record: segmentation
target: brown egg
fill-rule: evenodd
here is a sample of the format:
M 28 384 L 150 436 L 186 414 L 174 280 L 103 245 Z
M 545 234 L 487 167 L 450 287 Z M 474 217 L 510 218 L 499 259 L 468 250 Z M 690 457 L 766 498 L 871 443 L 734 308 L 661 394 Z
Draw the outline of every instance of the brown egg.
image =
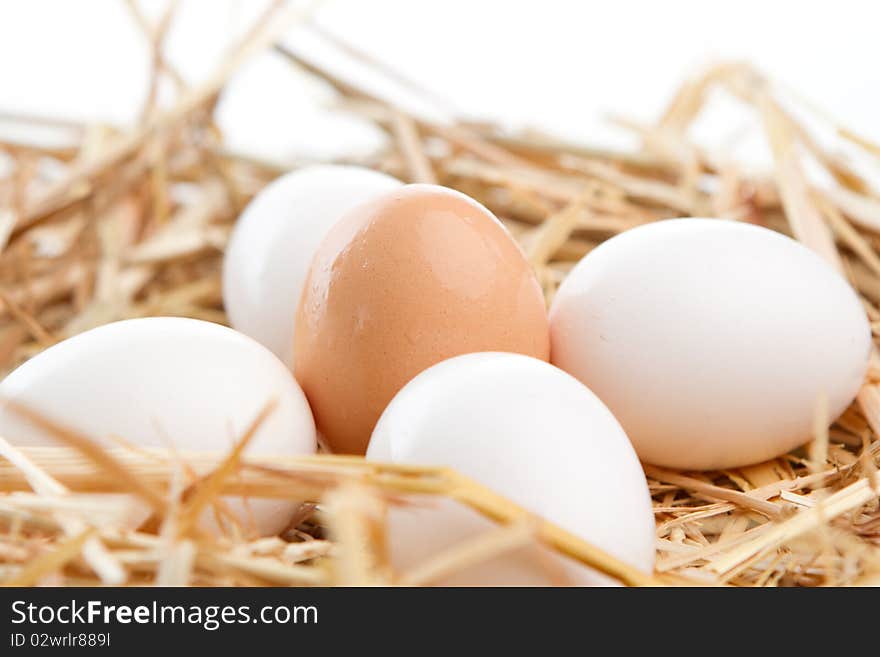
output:
M 484 207 L 461 193 L 439 186 L 418 184 L 401 187 L 353 210 L 333 227 L 315 254 L 296 316 L 294 371 L 313 409 L 317 427 L 335 452 L 363 454 L 378 418 L 397 391 L 420 371 L 447 358 L 471 352 L 500 351 L 520 353 L 547 360 L 550 354 L 548 321 L 542 291 L 526 259 L 503 225 Z

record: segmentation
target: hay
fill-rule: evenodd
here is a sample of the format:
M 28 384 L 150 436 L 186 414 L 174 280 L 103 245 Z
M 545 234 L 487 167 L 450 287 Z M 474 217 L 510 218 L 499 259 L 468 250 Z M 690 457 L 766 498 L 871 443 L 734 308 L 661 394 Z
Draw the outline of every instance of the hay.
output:
M 880 325 L 880 202 L 867 178 L 839 153 L 848 150 L 875 161 L 880 148 L 803 104 L 799 107 L 832 128 L 834 147 L 822 144 L 790 108 L 791 96 L 746 63 L 721 63 L 683 85 L 655 126 L 614 119 L 641 137 L 641 150 L 621 153 L 562 143 L 542 135 L 506 135 L 492 126 L 424 121 L 275 43 L 287 26 L 305 16 L 276 2 L 203 85 L 191 89 L 163 56 L 162 43 L 173 17 L 173 4 L 154 27 L 129 4 L 153 49 L 151 87 L 137 127 L 130 131 L 22 116 L 0 118 L 51 131 L 67 140 L 64 147 L 0 142 L 8 173 L 0 178 L 0 370 L 7 372 L 54 342 L 109 321 L 152 315 L 180 315 L 224 323 L 219 277 L 223 249 L 238 211 L 283 167 L 228 151 L 211 116 L 230 75 L 250 56 L 271 47 L 302 74 L 320 77 L 338 92 L 339 104 L 377 124 L 389 135 L 389 148 L 363 163 L 408 181 L 438 182 L 472 195 L 494 211 L 522 243 L 549 301 L 574 262 L 611 235 L 648 222 L 681 215 L 716 215 L 763 225 L 798 238 L 849 277 L 875 327 Z M 814 444 L 769 462 L 723 472 L 684 473 L 646 466 L 657 522 L 657 568 L 650 578 L 477 484 L 445 469 L 370 464 L 358 458 L 323 455 L 296 459 L 248 457 L 241 452 L 270 406 L 228 454 L 169 453 L 131 448 L 98 449 L 84 437 L 31 415 L 59 437 L 60 447 L 19 450 L 0 439 L 0 580 L 8 584 L 283 585 L 424 583 L 529 543 L 542 542 L 629 584 L 729 584 L 742 586 L 876 584 L 880 575 L 880 513 L 877 463 L 880 456 L 880 373 L 876 351 L 869 376 L 855 404 L 826 432 L 820 404 Z M 455 547 L 407 573 L 392 572 L 384 542 L 384 510 L 428 495 L 454 498 L 504 525 Z M 761 118 L 775 166 L 769 177 L 691 143 L 689 129 L 717 90 L 735 95 Z M 255 538 L 231 522 L 228 536 L 213 537 L 200 530 L 196 519 L 207 506 L 223 517 L 222 493 L 310 500 L 280 537 Z M 101 493 L 128 491 L 150 505 L 154 515 L 138 532 L 122 528 L 119 498 Z M 326 34 L 340 48 L 439 106 L 426 90 Z M 172 80 L 181 100 L 168 110 L 157 107 L 155 88 L 162 77 Z M 833 183 L 818 187 L 806 173 L 808 165 L 823 170 Z

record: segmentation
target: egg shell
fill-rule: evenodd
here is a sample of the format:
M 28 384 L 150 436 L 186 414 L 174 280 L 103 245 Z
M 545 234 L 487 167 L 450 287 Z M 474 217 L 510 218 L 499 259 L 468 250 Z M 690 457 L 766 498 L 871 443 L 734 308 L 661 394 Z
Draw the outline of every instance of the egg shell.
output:
M 250 338 L 220 325 L 192 319 L 161 317 L 121 321 L 95 328 L 52 346 L 23 364 L 0 383 L 0 399 L 16 401 L 58 424 L 76 430 L 106 446 L 119 447 L 118 438 L 135 447 L 174 447 L 177 451 L 227 452 L 270 400 L 277 400 L 277 405 L 248 444 L 245 454 L 297 455 L 314 453 L 316 446 L 314 423 L 306 399 L 290 372 L 272 353 Z M 274 534 L 284 528 L 297 504 L 288 501 L 258 499 L 233 506 L 239 512 L 240 524 L 248 530 L 252 513 L 258 534 Z M 4 403 L 0 408 L 0 434 L 16 446 L 38 446 L 59 444 L 53 435 L 27 421 Z
M 334 451 L 363 454 L 375 423 L 394 394 L 417 373 L 448 357 L 476 351 L 497 350 L 522 353 L 547 360 L 549 353 L 549 330 L 543 294 L 527 260 L 502 224 L 484 207 L 463 194 L 435 185 L 406 185 L 355 209 L 332 229 L 316 254 L 297 314 L 295 342 L 295 371 L 312 407 L 320 431 Z
M 714 219 L 681 219 L 664 221 L 632 229 L 605 242 L 580 261 L 560 287 L 551 308 L 552 362 L 580 379 L 604 401 L 620 421 L 644 462 L 684 469 L 718 469 L 753 464 L 782 454 L 811 439 L 817 405 L 825 397 L 833 420 L 852 402 L 866 374 L 872 334 L 860 301 L 846 281 L 816 254 L 786 236 L 754 225 Z
M 427 369 L 407 384 L 393 399 L 375 427 L 367 454 L 369 460 L 397 463 L 448 466 L 647 573 L 653 570 L 655 529 L 649 492 L 642 468 L 624 431 L 602 402 L 575 378 L 542 361 L 518 354 L 476 353 L 453 358 Z M 389 539 L 394 569 L 404 572 L 422 564 L 441 552 L 492 528 L 493 523 L 449 500 L 431 505 L 396 507 L 389 511 Z M 570 584 L 607 584 L 611 580 L 567 558 L 533 547 L 513 551 L 434 583 L 445 585 L 549 585 L 563 580 Z
M 294 319 L 308 269 L 317 248 L 333 224 L 354 207 L 403 184 L 391 177 L 362 167 L 338 165 L 314 165 L 285 174 L 261 190 L 247 206 L 237 221 L 225 253 L 223 268 L 223 300 L 231 325 L 266 346 L 287 364 L 292 364 Z

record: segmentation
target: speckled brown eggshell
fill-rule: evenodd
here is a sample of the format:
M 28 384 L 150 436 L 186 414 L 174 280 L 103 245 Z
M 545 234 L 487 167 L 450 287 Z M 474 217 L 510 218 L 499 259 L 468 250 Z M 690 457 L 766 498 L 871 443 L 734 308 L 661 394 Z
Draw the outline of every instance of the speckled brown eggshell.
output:
M 507 230 L 487 209 L 465 195 L 441 186 L 416 184 L 403 186 L 351 211 L 329 233 L 315 255 L 298 308 L 294 346 L 296 375 L 311 405 L 319 429 L 334 452 L 364 454 L 378 417 L 399 389 L 421 371 L 447 358 L 471 352 L 494 351 L 521 353 L 544 360 L 549 358 L 549 328 L 543 296 L 533 271 Z

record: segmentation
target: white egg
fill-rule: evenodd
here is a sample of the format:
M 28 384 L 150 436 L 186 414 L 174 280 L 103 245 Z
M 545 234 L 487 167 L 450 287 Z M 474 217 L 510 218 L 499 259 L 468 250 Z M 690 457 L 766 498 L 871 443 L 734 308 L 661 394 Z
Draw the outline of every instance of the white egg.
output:
M 361 167 L 337 165 L 315 165 L 286 174 L 265 187 L 250 203 L 237 221 L 225 254 L 223 270 L 223 300 L 232 326 L 265 345 L 288 365 L 292 365 L 294 319 L 306 276 L 314 254 L 330 227 L 351 209 L 401 185 L 395 178 Z
M 667 220 L 630 230 L 605 242 L 581 260 L 562 284 L 551 307 L 551 362 L 579 378 L 606 403 L 627 432 L 642 460 L 662 466 L 695 469 L 728 468 L 759 462 L 782 454 L 810 439 L 818 406 L 826 400 L 833 420 L 853 401 L 866 373 L 872 334 L 859 299 L 845 280 L 816 254 L 786 236 L 754 225 L 714 219 Z
M 510 353 L 475 353 L 448 359 L 418 374 L 393 399 L 375 427 L 367 454 L 367 459 L 397 463 L 449 466 L 647 573 L 653 569 L 655 525 L 645 477 L 629 440 L 607 408 L 576 379 L 540 360 Z M 388 515 L 393 566 L 404 573 L 443 551 L 494 527 L 492 522 L 447 499 L 439 504 L 393 508 Z M 476 565 L 436 583 L 447 585 L 547 585 L 559 582 L 558 574 L 569 584 L 608 584 L 611 580 L 567 558 L 554 555 L 546 547 L 519 550 Z
M 252 439 L 245 453 L 289 455 L 312 454 L 316 448 L 315 428 L 306 398 L 287 368 L 271 352 L 253 340 L 222 325 L 191 319 L 162 317 L 119 321 L 90 330 L 50 347 L 20 366 L 0 383 L 0 398 L 24 405 L 56 423 L 76 430 L 108 446 L 118 446 L 119 439 L 136 447 L 172 447 L 179 451 L 227 452 L 270 400 L 278 402 Z M 284 529 L 296 504 L 283 500 L 260 499 L 228 505 L 239 512 L 240 523 L 246 531 L 254 519 L 259 534 L 270 535 Z M 0 433 L 15 446 L 33 446 L 58 444 L 53 435 L 30 423 L 4 404 L 0 409 Z

